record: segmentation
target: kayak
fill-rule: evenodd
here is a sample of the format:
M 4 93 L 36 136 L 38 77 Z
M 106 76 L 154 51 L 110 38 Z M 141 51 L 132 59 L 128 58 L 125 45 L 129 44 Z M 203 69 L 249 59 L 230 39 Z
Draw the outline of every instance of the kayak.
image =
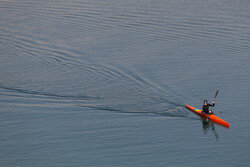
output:
M 211 114 L 209 115 L 202 112 L 202 110 L 196 108 L 188 105 L 186 104 L 185 106 L 190 110 L 196 113 L 197 114 L 210 119 L 210 120 L 215 122 L 224 126 L 229 127 L 230 124 L 227 122 L 216 116 L 214 115 L 216 114 Z

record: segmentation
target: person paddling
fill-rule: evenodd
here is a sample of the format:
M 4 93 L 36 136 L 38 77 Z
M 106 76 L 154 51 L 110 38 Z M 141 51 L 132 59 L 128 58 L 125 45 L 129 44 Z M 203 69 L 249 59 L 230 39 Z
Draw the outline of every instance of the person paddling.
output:
M 213 106 L 215 106 L 215 102 L 213 99 L 212 105 L 207 102 L 209 101 L 205 100 L 204 99 L 203 111 L 202 112 L 209 115 L 214 113 L 211 111 L 209 111 L 209 106 L 215 107 Z

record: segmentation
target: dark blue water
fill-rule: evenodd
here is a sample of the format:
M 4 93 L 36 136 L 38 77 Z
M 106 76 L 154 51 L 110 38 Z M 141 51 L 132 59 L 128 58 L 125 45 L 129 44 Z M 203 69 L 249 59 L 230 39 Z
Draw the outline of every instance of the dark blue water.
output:
M 250 166 L 250 140 L 249 125 L 250 113 L 249 109 L 250 87 L 250 2 L 245 0 L 239 1 L 211 0 L 163 1 L 135 0 L 131 1 L 111 0 L 100 1 L 94 0 L 55 0 L 51 1 L 33 0 L 1 0 L 0 6 L 0 167 L 29 167 L 86 166 L 90 167 L 129 166 L 145 167 L 151 166 Z M 200 108 L 204 99 L 211 101 L 217 89 L 219 93 L 216 99 L 215 114 L 230 123 L 230 128 L 226 128 L 203 119 L 186 109 L 183 105 L 187 104 Z

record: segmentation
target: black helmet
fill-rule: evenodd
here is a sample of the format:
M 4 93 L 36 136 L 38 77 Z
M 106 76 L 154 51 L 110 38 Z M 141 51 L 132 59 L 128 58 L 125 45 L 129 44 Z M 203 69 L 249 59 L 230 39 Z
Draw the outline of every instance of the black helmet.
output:
M 207 104 L 209 102 L 206 100 L 204 100 L 204 104 Z

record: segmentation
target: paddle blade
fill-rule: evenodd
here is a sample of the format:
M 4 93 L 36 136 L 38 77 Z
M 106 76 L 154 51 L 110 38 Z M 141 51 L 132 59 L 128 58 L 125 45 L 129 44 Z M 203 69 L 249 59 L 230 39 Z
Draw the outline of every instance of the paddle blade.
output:
M 214 98 L 215 99 L 216 98 L 218 94 L 218 90 L 217 90 L 215 95 Z

